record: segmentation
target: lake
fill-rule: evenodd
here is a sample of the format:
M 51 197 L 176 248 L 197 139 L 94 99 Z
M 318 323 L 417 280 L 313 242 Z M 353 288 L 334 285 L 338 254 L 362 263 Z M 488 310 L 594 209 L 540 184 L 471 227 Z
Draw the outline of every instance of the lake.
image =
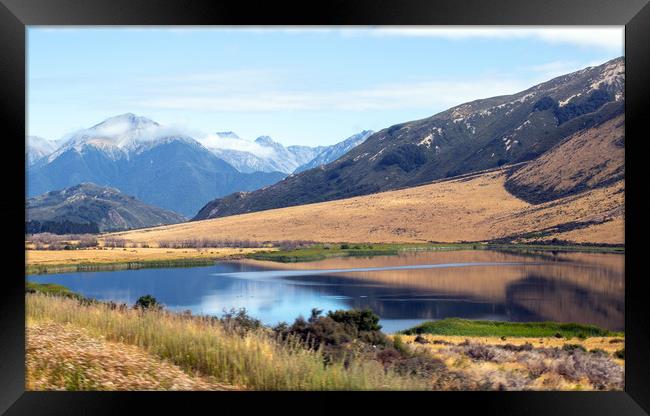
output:
M 411 327 L 423 321 L 453 317 L 510 321 L 554 321 L 593 324 L 612 330 L 624 330 L 624 255 L 610 253 L 530 252 L 480 250 L 404 252 L 393 256 L 335 258 L 305 263 L 281 263 L 247 260 L 223 262 L 206 267 L 127 270 L 100 272 L 85 272 L 28 276 L 29 280 L 41 283 L 57 283 L 88 297 L 132 304 L 142 295 L 149 293 L 172 310 L 189 310 L 197 314 L 220 315 L 224 309 L 245 307 L 252 316 L 272 325 L 282 321 L 291 322 L 299 315 L 308 317 L 312 308 L 331 310 L 369 307 L 379 315 L 385 332 L 392 332 Z

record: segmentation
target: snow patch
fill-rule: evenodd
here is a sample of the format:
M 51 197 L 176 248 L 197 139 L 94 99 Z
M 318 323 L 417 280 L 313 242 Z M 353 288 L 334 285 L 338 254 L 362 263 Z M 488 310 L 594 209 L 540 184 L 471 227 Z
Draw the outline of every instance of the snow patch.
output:
M 589 91 L 595 90 L 599 88 L 604 85 L 611 85 L 615 83 L 622 82 L 624 77 L 624 65 L 622 61 L 617 61 L 616 63 L 612 63 L 607 66 L 603 71 L 602 76 L 591 84 Z
M 515 127 L 515 131 L 517 131 L 521 130 L 526 126 L 531 124 L 532 123 L 528 120 L 527 119 L 524 123 L 516 128 Z
M 371 157 L 369 159 L 370 161 L 374 161 L 377 157 L 381 155 L 385 149 L 386 148 L 382 148 L 381 150 Z
M 361 159 L 365 157 L 370 153 L 366 152 L 362 154 L 357 156 L 353 159 L 353 162 L 356 162 Z
M 582 95 L 582 93 L 578 93 L 569 97 L 564 100 L 559 101 L 559 107 L 562 107 L 569 103 L 572 99 L 578 97 Z
M 432 134 L 429 134 L 418 143 L 417 146 L 425 146 L 428 148 L 430 148 L 433 140 L 433 138 Z

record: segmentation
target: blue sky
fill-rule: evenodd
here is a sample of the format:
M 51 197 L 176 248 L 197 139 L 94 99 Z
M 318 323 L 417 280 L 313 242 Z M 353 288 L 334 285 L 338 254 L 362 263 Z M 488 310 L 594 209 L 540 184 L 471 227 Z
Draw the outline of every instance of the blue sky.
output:
M 601 63 L 623 55 L 623 27 L 563 27 L 539 28 L 455 27 L 293 28 L 104 27 L 29 27 L 28 32 L 28 134 L 54 139 L 95 124 L 113 115 L 129 112 L 148 117 L 163 124 L 182 128 L 195 135 L 231 130 L 248 139 L 269 135 L 284 144 L 322 145 L 335 143 L 364 129 L 380 130 L 393 124 L 426 117 L 469 100 L 516 92 L 558 75 Z

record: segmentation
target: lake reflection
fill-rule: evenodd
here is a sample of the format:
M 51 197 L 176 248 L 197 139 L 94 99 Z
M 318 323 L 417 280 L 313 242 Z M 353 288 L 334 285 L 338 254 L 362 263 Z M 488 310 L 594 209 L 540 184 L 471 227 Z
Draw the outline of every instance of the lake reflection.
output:
M 299 315 L 308 316 L 313 307 L 326 310 L 369 307 L 379 314 L 385 330 L 389 332 L 410 327 L 422 321 L 450 317 L 515 321 L 554 321 L 588 323 L 614 330 L 622 330 L 624 325 L 624 256 L 619 254 L 537 252 L 530 253 L 470 250 L 439 252 L 406 252 L 396 256 L 329 259 L 317 262 L 285 264 L 250 260 L 227 262 L 208 267 L 130 270 L 106 272 L 89 272 L 39 276 L 30 276 L 29 280 L 61 284 L 86 296 L 132 304 L 142 294 L 151 294 L 173 310 L 189 310 L 203 314 L 220 314 L 224 309 L 244 307 L 254 316 L 269 324 L 292 320 Z

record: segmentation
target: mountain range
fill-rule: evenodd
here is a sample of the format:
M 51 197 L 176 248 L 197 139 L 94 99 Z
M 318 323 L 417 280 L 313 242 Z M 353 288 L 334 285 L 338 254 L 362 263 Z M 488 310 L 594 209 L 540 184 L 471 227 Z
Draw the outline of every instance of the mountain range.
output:
M 37 136 L 26 136 L 26 145 L 25 149 L 27 166 L 30 166 L 47 156 L 51 154 L 60 146 L 61 142 L 50 140 Z
M 292 175 L 273 185 L 253 192 L 238 192 L 215 200 L 205 205 L 193 219 L 198 220 L 331 200 L 414 186 L 464 174 L 533 160 L 579 132 L 588 130 L 624 113 L 624 58 L 616 58 L 601 65 L 588 68 L 555 78 L 515 94 L 476 100 L 456 106 L 427 118 L 394 125 L 373 134 L 340 158 L 323 166 Z
M 350 148 L 359 141 L 346 141 L 330 146 L 284 146 L 267 136 L 262 136 L 253 141 L 242 139 L 233 132 L 222 132 L 196 139 L 179 130 L 165 127 L 151 120 L 128 113 L 107 119 L 96 125 L 56 142 L 33 136 L 26 137 L 27 181 L 27 196 L 34 196 L 86 182 L 113 187 L 133 195 L 145 202 L 189 216 L 195 215 L 198 209 L 213 198 L 239 191 L 251 191 L 277 182 L 299 167 L 309 163 L 324 152 L 323 160 L 329 160 Z
M 351 150 L 365 141 L 374 131 L 369 130 L 365 130 L 350 137 L 343 141 L 334 145 L 325 147 L 319 154 L 307 163 L 304 164 L 295 169 L 294 173 L 299 173 L 303 171 L 311 169 L 327 164 L 336 160 Z
M 202 139 L 201 143 L 218 157 L 224 160 L 242 172 L 282 172 L 290 175 L 298 167 L 312 160 L 329 147 L 323 146 L 313 147 L 296 145 L 285 147 L 268 136 L 260 136 L 252 142 L 241 138 L 234 132 L 219 132 Z
M 186 218 L 178 214 L 146 204 L 113 188 L 101 187 L 91 183 L 85 183 L 61 190 L 49 192 L 37 197 L 27 199 L 27 212 L 26 233 L 46 232 L 61 233 L 77 233 L 115 231 L 169 224 L 184 222 Z

